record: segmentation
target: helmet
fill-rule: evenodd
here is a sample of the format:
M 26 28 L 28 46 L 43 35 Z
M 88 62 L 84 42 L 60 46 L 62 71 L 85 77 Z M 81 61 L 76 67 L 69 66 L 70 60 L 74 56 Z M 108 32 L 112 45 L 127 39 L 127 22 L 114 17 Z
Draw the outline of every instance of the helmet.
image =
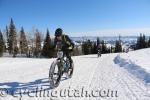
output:
M 55 32 L 55 36 L 61 36 L 63 32 L 64 31 L 60 28 L 57 28 Z

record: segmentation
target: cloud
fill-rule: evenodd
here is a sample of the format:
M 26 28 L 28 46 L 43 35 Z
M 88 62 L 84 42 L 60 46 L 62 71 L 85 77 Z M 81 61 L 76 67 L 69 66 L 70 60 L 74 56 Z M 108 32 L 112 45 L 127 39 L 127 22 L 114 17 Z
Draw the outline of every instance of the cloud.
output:
M 150 36 L 150 28 L 131 28 L 133 29 L 129 28 L 131 29 L 113 29 L 101 30 L 95 31 L 85 32 L 73 33 L 74 36 L 118 36 L 120 34 L 122 36 L 137 36 L 141 33 L 146 34 L 144 35 Z

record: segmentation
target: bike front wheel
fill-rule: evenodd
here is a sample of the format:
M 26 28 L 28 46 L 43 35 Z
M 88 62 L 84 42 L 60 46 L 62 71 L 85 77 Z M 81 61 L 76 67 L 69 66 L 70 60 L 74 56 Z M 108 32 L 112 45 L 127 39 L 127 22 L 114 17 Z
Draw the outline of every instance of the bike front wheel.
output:
M 49 79 L 51 88 L 59 87 L 57 86 L 59 85 L 61 78 L 61 74 L 60 65 L 57 59 L 56 61 L 54 61 L 51 65 L 49 72 Z

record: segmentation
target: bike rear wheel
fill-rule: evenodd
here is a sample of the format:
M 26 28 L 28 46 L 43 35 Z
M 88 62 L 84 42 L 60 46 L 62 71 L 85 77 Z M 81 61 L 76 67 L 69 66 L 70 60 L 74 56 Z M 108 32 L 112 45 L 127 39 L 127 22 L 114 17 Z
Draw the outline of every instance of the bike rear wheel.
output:
M 101 53 L 98 53 L 98 57 L 101 57 Z

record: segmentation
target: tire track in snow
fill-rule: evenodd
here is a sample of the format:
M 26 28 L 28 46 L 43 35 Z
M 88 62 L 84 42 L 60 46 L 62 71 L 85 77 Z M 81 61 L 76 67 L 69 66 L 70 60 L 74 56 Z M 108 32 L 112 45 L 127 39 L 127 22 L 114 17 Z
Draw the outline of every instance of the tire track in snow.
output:
M 137 82 L 140 82 L 135 80 L 137 78 L 132 76 L 131 78 L 131 74 L 125 71 L 126 72 L 122 72 L 124 73 L 124 77 L 120 79 L 123 83 L 124 84 L 125 84 L 128 89 L 128 91 L 129 89 L 134 96 L 135 96 L 136 100 L 149 100 L 149 98 L 145 95 L 149 95 L 146 90 L 145 91 L 142 87 L 141 89 L 141 86 L 138 85 Z M 126 80 L 130 80 L 131 81 L 126 81 Z M 143 84 L 142 84 L 140 85 L 145 85 Z
M 108 57 L 110 58 L 112 56 L 107 56 L 107 57 L 103 58 L 99 66 L 96 70 L 96 72 L 94 76 L 95 76 L 97 77 L 92 79 L 94 80 L 90 81 L 94 83 L 93 84 L 89 86 L 95 85 L 94 84 L 99 87 L 103 87 L 102 88 L 106 87 L 113 88 L 111 87 L 115 88 L 119 87 L 117 88 L 121 88 L 118 90 L 121 91 L 123 97 L 123 94 L 126 98 L 125 100 L 128 98 L 128 100 L 149 100 L 149 98 L 144 95 L 148 93 L 147 92 L 137 84 L 136 77 L 131 77 L 129 72 L 128 74 L 126 71 L 126 73 L 122 70 L 121 70 L 119 66 L 118 66 L 113 63 L 113 57 L 114 59 L 113 55 L 112 58 L 108 60 L 106 60 L 107 58 Z M 116 80 L 117 81 L 115 85 L 114 87 L 111 83 L 110 85 L 110 83 Z M 105 99 L 110 100 L 111 100 L 113 99 L 107 98 Z M 99 83 L 95 84 L 97 82 L 100 81 Z M 101 86 L 99 85 L 96 84 L 101 84 Z M 113 76 L 118 75 L 115 77 Z M 141 82 L 139 81 L 138 81 L 139 83 Z M 112 81 L 111 79 L 112 77 Z M 101 65 L 103 66 L 100 66 Z M 96 76 L 97 75 L 99 76 Z M 141 84 L 142 86 L 142 83 Z
M 76 57 L 72 60 L 74 60 L 74 64 L 75 68 L 74 73 L 71 79 L 69 79 L 65 81 L 61 81 L 59 88 L 58 86 L 58 91 L 62 89 L 64 89 L 70 87 L 72 89 L 76 89 L 80 90 L 82 88 L 87 89 L 88 86 L 93 77 L 96 67 L 100 64 L 98 64 L 99 60 L 98 61 L 97 57 L 93 57 L 93 55 L 91 58 L 86 56 L 81 56 L 83 57 Z M 70 100 L 75 100 L 73 99 L 77 100 L 77 98 L 67 98 L 69 97 L 63 99 L 68 100 L 66 99 Z M 83 97 L 81 98 L 80 99 L 80 100 L 85 98 Z M 78 60 L 79 58 L 80 60 L 80 61 Z M 93 63 L 94 61 L 95 63 Z M 62 99 L 61 97 L 60 99 Z M 96 62 L 95 61 L 96 59 Z M 87 63 L 84 63 L 85 62 Z
M 118 67 L 120 74 L 123 74 L 123 77 L 119 79 L 119 81 L 123 86 L 124 84 L 124 88 L 128 88 L 126 89 L 129 90 L 131 94 L 127 93 L 128 94 L 130 95 L 131 100 L 133 100 L 133 95 L 134 97 L 134 99 L 137 100 L 149 100 L 149 98 L 145 95 L 149 95 L 146 90 L 145 91 L 142 87 L 146 88 L 143 83 L 144 82 L 142 82 L 135 77 L 136 76 L 131 75 L 131 73 L 128 73 L 127 70 L 126 70 L 123 68 L 119 66 Z M 136 84 L 138 83 L 141 85 Z

